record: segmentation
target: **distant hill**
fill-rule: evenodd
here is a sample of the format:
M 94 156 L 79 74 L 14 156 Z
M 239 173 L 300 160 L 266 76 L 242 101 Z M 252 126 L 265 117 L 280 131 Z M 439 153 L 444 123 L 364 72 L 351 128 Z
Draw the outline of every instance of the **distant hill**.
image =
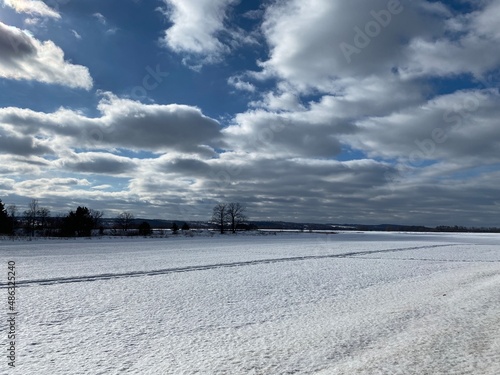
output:
M 302 223 L 279 221 L 248 221 L 247 223 L 249 228 L 255 228 L 269 230 L 326 231 L 324 230 L 341 231 L 346 231 L 350 230 L 355 231 L 393 231 L 416 232 L 491 232 L 500 233 L 500 228 L 469 228 L 461 226 L 439 226 L 434 228 L 425 226 L 414 226 L 394 224 L 379 224 L 375 225 L 363 224 L 340 224 Z M 192 229 L 207 229 L 212 228 L 212 225 L 206 221 L 165 220 L 161 219 L 147 219 L 137 218 L 132 220 L 132 227 L 137 227 L 140 223 L 145 222 L 149 223 L 152 228 L 159 229 L 170 229 L 175 221 L 180 227 L 185 221 Z M 105 227 L 112 228 L 114 224 L 114 219 L 102 219 L 102 222 Z

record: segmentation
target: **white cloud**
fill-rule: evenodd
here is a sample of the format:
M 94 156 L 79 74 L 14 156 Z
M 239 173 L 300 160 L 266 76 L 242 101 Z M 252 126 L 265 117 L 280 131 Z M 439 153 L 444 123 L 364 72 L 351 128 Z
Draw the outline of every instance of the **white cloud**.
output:
M 96 202 L 103 200 L 109 202 L 119 200 L 124 201 L 131 198 L 130 194 L 126 192 L 109 192 L 96 189 L 92 189 L 92 183 L 86 179 L 74 178 L 43 177 L 45 178 L 28 178 L 20 182 L 16 182 L 12 188 L 11 194 L 22 197 L 27 197 L 23 200 L 28 203 L 28 199 L 36 198 L 42 200 L 41 205 L 49 207 L 54 214 L 55 212 L 54 207 L 60 211 L 62 207 L 75 210 L 76 205 L 87 205 L 92 208 L 95 208 Z M 102 204 L 98 206 L 102 210 Z
M 8 178 L 0 178 L 0 191 L 4 191 L 11 190 L 13 187 L 15 183 L 15 180 Z
M 237 152 L 264 155 L 274 158 L 306 157 L 315 158 L 330 158 L 340 154 L 341 148 L 338 136 L 347 130 L 341 122 L 335 121 L 331 118 L 323 118 L 319 112 L 305 110 L 300 112 L 284 113 L 269 112 L 262 110 L 254 110 L 236 116 L 235 124 L 223 130 L 226 148 Z
M 398 71 L 403 78 L 428 77 L 441 77 L 458 76 L 462 74 L 471 74 L 476 77 L 480 77 L 491 69 L 495 68 L 500 62 L 500 57 L 490 52 L 497 41 L 489 40 L 470 35 L 462 38 L 459 42 L 453 40 L 443 39 L 433 41 L 420 39 L 413 40 L 406 49 L 405 52 L 407 59 L 400 64 Z
M 14 177 L 17 179 L 23 179 L 28 176 L 37 175 L 50 166 L 50 162 L 41 157 L 37 156 L 22 156 L 16 155 L 0 154 L 0 174 L 4 176 Z
M 107 20 L 106 20 L 105 16 L 100 13 L 96 12 L 98 13 L 94 13 L 93 15 L 101 24 L 105 25 L 107 24 Z
M 52 18 L 59 19 L 61 18 L 60 14 L 55 10 L 49 7 L 47 4 L 40 0 L 3 0 L 4 5 L 10 7 L 19 13 L 26 13 L 32 15 Z
M 172 104 L 168 105 L 150 104 L 149 105 L 127 99 L 121 99 L 110 93 L 105 93 L 98 106 L 102 117 L 94 118 L 87 117 L 76 111 L 61 109 L 52 113 L 45 113 L 19 108 L 0 108 L 0 127 L 18 136 L 22 135 L 45 139 L 55 148 L 64 149 L 68 147 L 91 148 L 123 148 L 131 150 L 145 150 L 156 152 L 176 151 L 183 153 L 193 153 L 214 156 L 213 147 L 218 144 L 220 137 L 220 125 L 214 120 L 204 116 L 198 108 L 184 105 Z
M 106 29 L 105 33 L 108 35 L 112 35 L 116 34 L 119 29 L 116 27 L 110 27 L 107 18 L 102 14 L 97 12 L 92 15 L 97 19 L 100 24 L 106 27 Z
M 264 79 L 272 77 L 285 81 L 301 93 L 319 93 L 339 94 L 339 82 L 347 78 L 360 80 L 371 76 L 390 78 L 397 73 L 404 80 L 422 77 L 444 77 L 470 73 L 478 77 L 500 64 L 500 58 L 496 51 L 500 36 L 495 20 L 500 16 L 500 7 L 496 1 L 481 1 L 474 12 L 467 14 L 455 14 L 445 4 L 419 0 L 410 2 L 393 0 L 360 1 L 318 0 L 307 2 L 293 0 L 273 3 L 266 9 L 262 30 L 270 49 L 269 58 L 261 63 L 262 71 L 253 73 L 254 77 Z
M 271 92 L 263 95 L 263 100 L 250 103 L 256 108 L 235 116 L 234 123 L 223 131 L 228 149 L 244 152 L 257 152 L 269 155 L 285 155 L 289 157 L 295 155 L 324 158 L 337 156 L 345 146 L 350 146 L 345 135 L 356 133 L 359 129 L 355 126 L 359 118 L 380 117 L 406 108 L 420 105 L 424 100 L 420 85 L 402 82 L 394 77 L 388 79 L 371 76 L 363 79 L 347 78 L 338 81 L 338 95 L 323 95 L 316 101 L 303 103 L 299 94 L 293 90 L 287 91 L 288 85 L 282 85 L 277 93 Z
M 112 189 L 113 187 L 113 186 L 108 184 L 104 184 L 102 185 L 92 186 L 92 189 L 99 190 L 103 190 Z
M 46 189 L 50 188 L 51 189 L 57 188 L 58 190 L 62 189 L 67 190 L 74 186 L 87 186 L 91 185 L 87 179 L 67 178 L 42 178 L 38 179 L 32 180 L 27 180 L 17 183 L 17 187 L 28 190 L 33 190 L 42 188 Z
M 108 35 L 112 35 L 116 34 L 119 29 L 115 27 L 111 28 L 110 28 L 106 30 L 106 32 Z
M 387 116 L 370 118 L 358 121 L 357 131 L 353 134 L 345 137 L 345 141 L 350 143 L 354 147 L 362 150 L 372 157 L 380 157 L 390 159 L 396 159 L 419 168 L 425 161 L 460 162 L 465 168 L 500 163 L 500 135 L 498 131 L 497 120 L 500 115 L 500 95 L 497 90 L 473 90 L 458 92 L 438 97 L 420 106 L 410 107 L 405 110 L 394 113 Z
M 443 23 L 446 34 L 431 38 L 415 37 L 408 45 L 405 50 L 405 59 L 400 65 L 400 73 L 405 77 L 457 76 L 461 74 L 471 74 L 477 77 L 481 77 L 490 70 L 496 68 L 500 62 L 500 56 L 494 52 L 500 40 L 500 33 L 498 29 L 496 20 L 500 17 L 500 4 L 496 1 L 486 1 L 478 4 L 479 9 L 471 13 L 448 18 L 447 22 Z
M 241 77 L 237 76 L 232 76 L 228 78 L 228 84 L 234 87 L 239 90 L 243 91 L 254 92 L 256 91 L 256 87 L 252 84 L 250 82 L 244 81 L 243 81 Z
M 75 30 L 71 30 L 71 31 L 75 38 L 79 40 L 82 39 L 81 35 Z
M 482 3 L 486 5 L 479 11 L 473 13 L 467 18 L 471 20 L 470 21 L 472 33 L 491 39 L 496 40 L 496 41 L 500 40 L 500 31 L 498 27 L 498 18 L 500 14 L 500 2 L 493 0 L 488 0 Z
M 311 2 L 294 1 L 278 2 L 266 9 L 262 30 L 270 48 L 270 55 L 268 60 L 261 63 L 264 76 L 274 76 L 287 81 L 303 91 L 310 89 L 333 93 L 336 88 L 335 81 L 346 76 L 359 77 L 375 74 L 382 75 L 389 75 L 395 61 L 401 58 L 400 41 L 417 33 L 427 34 L 437 27 L 436 23 L 423 18 L 416 9 L 415 5 L 405 3 L 404 7 L 400 6 L 395 13 L 391 13 L 385 27 L 380 25 L 376 36 L 363 41 L 366 45 L 356 44 L 358 32 L 375 23 L 372 12 L 389 12 L 387 0 L 365 1 L 316 0 Z M 341 47 L 344 43 L 354 46 L 358 51 L 352 55 L 346 55 Z
M 237 2 L 237 0 L 194 0 L 190 1 L 178 0 L 163 0 L 169 9 L 164 13 L 173 24 L 170 28 L 166 30 L 165 35 L 162 41 L 168 47 L 177 52 L 195 54 L 206 58 L 206 62 L 211 62 L 218 61 L 222 54 L 229 52 L 229 48 L 225 43 L 221 41 L 220 34 L 224 33 L 225 27 L 226 14 L 229 7 Z
M 101 119 L 102 129 L 105 134 L 103 141 L 108 144 L 139 150 L 149 149 L 157 151 L 166 150 L 177 150 L 181 152 L 206 152 L 205 145 L 215 143 L 220 135 L 220 126 L 216 121 L 204 116 L 198 108 L 177 104 L 163 105 L 153 104 L 147 105 L 127 99 L 120 99 L 112 95 L 107 95 L 100 103 L 98 107 L 103 115 Z
M 46 41 L 42 42 L 36 39 L 28 33 L 18 28 L 6 25 L 0 22 L 0 77 L 17 80 L 33 80 L 51 84 L 57 84 L 67 86 L 74 88 L 82 88 L 88 90 L 94 85 L 88 69 L 84 66 L 72 64 L 64 60 L 64 53 L 61 48 L 56 45 L 51 41 Z

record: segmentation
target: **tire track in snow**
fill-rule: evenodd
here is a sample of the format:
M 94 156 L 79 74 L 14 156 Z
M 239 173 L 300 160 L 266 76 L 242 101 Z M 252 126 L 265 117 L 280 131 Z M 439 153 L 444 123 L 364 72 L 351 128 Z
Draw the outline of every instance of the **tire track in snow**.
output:
M 250 266 L 254 265 L 311 260 L 337 258 L 359 257 L 372 254 L 394 252 L 455 246 L 461 244 L 445 244 L 441 245 L 432 245 L 413 247 L 353 252 L 339 254 L 311 255 L 292 257 L 262 259 L 247 261 L 201 265 L 187 266 L 145 271 L 134 271 L 122 273 L 108 273 L 93 275 L 42 279 L 22 280 L 16 281 L 16 287 L 24 287 L 42 285 L 49 285 L 69 283 L 85 282 L 116 279 L 121 278 L 164 275 L 172 273 L 191 272 L 209 270 L 220 268 L 228 268 Z M 7 283 L 0 283 L 0 289 L 7 289 Z
M 434 262 L 457 263 L 500 263 L 500 260 L 485 260 L 463 259 L 444 259 L 422 258 L 393 258 L 371 257 L 355 257 L 356 259 L 379 260 L 390 260 L 407 261 L 411 261 Z

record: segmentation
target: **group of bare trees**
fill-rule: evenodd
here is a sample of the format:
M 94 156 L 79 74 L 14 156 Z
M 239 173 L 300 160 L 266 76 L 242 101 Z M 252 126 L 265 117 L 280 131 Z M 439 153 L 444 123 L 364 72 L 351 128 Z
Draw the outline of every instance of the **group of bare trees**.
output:
M 239 203 L 232 202 L 230 203 L 218 203 L 213 209 L 212 217 L 211 222 L 217 226 L 220 230 L 220 233 L 223 234 L 227 225 L 234 234 L 238 226 L 243 223 L 246 219 L 245 212 L 245 208 Z
M 31 236 L 34 236 L 35 230 L 39 228 L 43 231 L 47 228 L 50 216 L 50 210 L 45 207 L 40 207 L 38 199 L 32 199 L 28 205 L 28 209 L 24 212 L 25 228 Z
M 6 207 L 0 199 L 0 233 L 7 234 L 13 234 L 17 225 L 22 224 L 27 233 L 31 236 L 33 236 L 36 230 L 41 229 L 43 230 L 49 226 L 50 214 L 50 209 L 40 206 L 37 199 L 32 199 L 28 205 L 28 209 L 24 213 L 23 219 L 21 223 L 20 222 L 17 216 L 18 209 L 16 205 L 10 205 Z
M 112 229 L 112 233 L 116 234 L 129 235 L 149 236 L 153 233 L 153 229 L 147 221 L 143 221 L 138 224 L 137 221 L 132 213 L 128 211 L 124 211 L 114 218 L 114 224 Z
M 125 211 L 121 213 L 115 218 L 115 225 L 126 233 L 128 233 L 129 229 L 131 229 L 132 224 L 134 219 L 134 215 L 127 211 Z

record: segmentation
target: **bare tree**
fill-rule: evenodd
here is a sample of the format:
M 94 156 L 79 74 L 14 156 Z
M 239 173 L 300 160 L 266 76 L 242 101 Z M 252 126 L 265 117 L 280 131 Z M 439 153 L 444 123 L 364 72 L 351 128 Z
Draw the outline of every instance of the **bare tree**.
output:
M 16 205 L 14 204 L 12 204 L 6 207 L 8 215 L 14 220 L 16 218 L 17 212 L 18 210 Z
M 244 214 L 245 212 L 245 208 L 239 203 L 233 203 L 235 202 L 227 204 L 226 210 L 227 218 L 231 226 L 231 229 L 234 234 L 236 230 L 237 225 L 243 223 L 246 219 L 246 218 Z
M 37 217 L 39 213 L 39 204 L 37 199 L 32 199 L 28 206 L 28 208 L 24 213 L 25 218 L 26 222 L 26 227 L 32 238 L 34 235 L 37 222 Z
M 134 218 L 133 214 L 127 211 L 123 212 L 118 216 L 116 220 L 121 229 L 127 232 L 131 225 L 132 221 Z
M 213 208 L 213 212 L 211 222 L 219 226 L 220 228 L 220 233 L 223 234 L 224 232 L 224 225 L 227 218 L 227 204 L 225 203 L 219 203 Z
M 50 211 L 49 209 L 44 207 L 40 207 L 37 212 L 37 216 L 39 221 L 40 226 L 42 230 L 42 231 L 47 227 L 47 223 L 50 216 Z
M 102 211 L 91 209 L 89 210 L 93 223 L 94 229 L 97 229 L 101 226 L 102 218 L 104 214 L 104 212 Z

